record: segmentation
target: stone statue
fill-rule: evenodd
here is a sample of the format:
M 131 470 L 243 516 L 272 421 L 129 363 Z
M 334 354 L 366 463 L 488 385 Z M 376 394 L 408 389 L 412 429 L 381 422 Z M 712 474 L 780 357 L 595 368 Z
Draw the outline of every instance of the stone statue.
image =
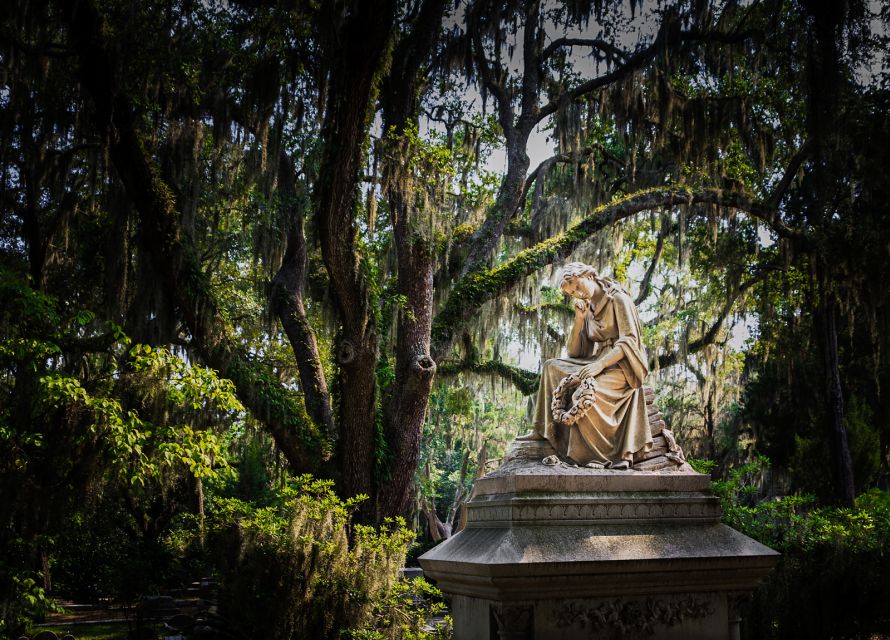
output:
M 544 364 L 534 412 L 534 430 L 519 440 L 548 440 L 561 458 L 582 466 L 628 469 L 654 447 L 643 386 L 648 370 L 638 313 L 627 291 L 619 284 L 598 274 L 591 266 L 576 262 L 565 265 L 560 277 L 559 288 L 574 299 L 575 318 L 567 344 L 568 357 L 547 360 Z M 551 456 L 544 463 L 554 464 L 559 461 Z
M 737 604 L 770 572 L 780 555 L 721 523 L 719 499 L 710 492 L 710 476 L 695 472 L 684 458 L 655 404 L 655 391 L 644 385 L 647 369 L 638 314 L 626 290 L 584 264 L 572 263 L 561 273 L 560 288 L 576 299 L 575 320 L 568 343 L 568 357 L 544 363 L 532 433 L 513 443 L 497 468 L 477 479 L 463 515 L 464 529 L 418 558 L 426 577 L 432 578 L 443 592 L 450 594 L 455 640 L 502 637 L 526 640 L 600 639 L 649 637 L 728 640 L 739 637 Z

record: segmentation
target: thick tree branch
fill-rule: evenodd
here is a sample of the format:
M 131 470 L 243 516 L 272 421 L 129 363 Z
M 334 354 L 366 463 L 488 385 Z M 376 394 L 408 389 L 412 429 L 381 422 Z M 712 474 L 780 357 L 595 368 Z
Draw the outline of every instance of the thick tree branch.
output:
M 766 201 L 769 206 L 776 209 L 787 191 L 804 161 L 809 157 L 814 145 L 812 138 L 805 141 L 792 158 L 785 170 L 784 174 Z
M 610 56 L 619 61 L 625 61 L 628 57 L 627 53 L 613 44 L 602 39 L 596 38 L 584 38 L 562 37 L 554 40 L 544 49 L 541 55 L 542 62 L 548 59 L 559 49 L 563 47 L 583 46 L 598 50 L 606 56 Z
M 523 79 L 521 88 L 520 125 L 521 130 L 528 125 L 523 121 L 533 122 L 539 99 L 538 95 L 541 82 L 541 51 L 543 46 L 544 30 L 540 24 L 540 0 L 526 0 L 526 6 L 523 36 Z
M 438 376 L 443 377 L 452 377 L 461 373 L 470 373 L 486 375 L 496 375 L 513 384 L 523 395 L 530 395 L 536 391 L 539 383 L 539 375 L 533 372 L 522 369 L 499 360 L 465 360 L 454 362 L 446 362 L 439 365 Z
M 272 281 L 271 304 L 282 325 L 296 359 L 307 411 L 319 429 L 333 440 L 338 439 L 331 407 L 330 396 L 314 333 L 306 315 L 304 304 L 307 258 L 307 250 L 303 227 L 304 219 L 302 206 L 297 202 L 293 162 L 282 149 L 279 161 L 279 194 L 283 207 L 290 211 L 290 227 L 288 234 L 286 251 L 280 269 Z

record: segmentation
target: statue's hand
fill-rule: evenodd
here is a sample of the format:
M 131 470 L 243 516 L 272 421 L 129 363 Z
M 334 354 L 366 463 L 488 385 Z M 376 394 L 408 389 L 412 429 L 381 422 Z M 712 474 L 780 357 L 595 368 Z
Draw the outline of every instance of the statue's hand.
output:
M 576 316 L 583 316 L 587 309 L 588 305 L 586 301 L 581 299 L 574 299 L 574 308 Z
M 584 366 L 580 369 L 578 374 L 579 378 L 584 379 L 597 376 L 602 372 L 603 368 L 601 363 L 597 361 Z

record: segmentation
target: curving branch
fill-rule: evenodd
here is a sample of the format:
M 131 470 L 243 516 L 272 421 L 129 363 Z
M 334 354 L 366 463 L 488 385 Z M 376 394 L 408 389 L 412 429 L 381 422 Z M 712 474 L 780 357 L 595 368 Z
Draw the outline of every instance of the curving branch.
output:
M 596 151 L 600 152 L 604 159 L 620 167 L 624 166 L 621 160 L 606 149 L 604 145 L 594 144 L 583 148 L 575 152 L 556 154 L 544 160 L 527 176 L 520 200 L 520 209 L 525 201 L 531 188 L 535 185 L 535 198 L 539 198 L 543 191 L 543 180 L 547 175 L 554 164 L 572 162 L 592 154 Z
M 544 49 L 541 55 L 541 60 L 545 61 L 555 54 L 557 50 L 563 47 L 585 46 L 599 51 L 605 56 L 610 56 L 619 61 L 626 61 L 629 54 L 611 43 L 599 38 L 582 38 L 562 37 L 554 40 Z
M 651 261 L 648 266 L 640 285 L 640 290 L 638 295 L 634 301 L 634 305 L 640 305 L 648 297 L 650 290 L 652 277 L 659 261 L 663 250 L 665 237 L 669 234 L 671 230 L 670 219 L 667 215 L 663 215 L 661 228 L 657 237 L 655 250 Z
M 669 354 L 660 355 L 657 359 L 658 369 L 664 369 L 680 363 L 690 354 L 696 353 L 717 341 L 719 334 L 737 301 L 752 287 L 766 278 L 773 269 L 778 268 L 777 263 L 768 263 L 760 267 L 755 275 L 741 283 L 730 292 L 716 319 L 704 334 L 688 343 L 684 352 L 677 350 Z M 650 356 L 650 369 L 654 367 L 656 360 Z
M 539 374 L 511 365 L 499 360 L 492 359 L 483 361 L 464 360 L 455 362 L 445 362 L 438 367 L 438 375 L 442 377 L 450 377 L 466 372 L 478 374 L 493 374 L 501 377 L 514 385 L 519 391 L 525 395 L 533 394 L 537 390 L 539 382 Z
M 685 350 L 676 350 L 668 354 L 663 354 L 657 357 L 657 365 L 659 369 L 665 369 L 680 363 L 690 354 L 696 353 L 702 350 L 709 345 L 715 342 L 736 301 L 739 296 L 735 295 L 730 297 L 721 309 L 720 313 L 717 318 L 704 334 L 698 338 L 688 343 Z M 656 362 L 655 357 L 650 357 L 649 369 L 653 369 Z
M 706 31 L 695 29 L 684 31 L 676 30 L 672 21 L 666 19 L 655 39 L 650 45 L 624 58 L 624 63 L 609 72 L 583 82 L 576 87 L 554 99 L 539 109 L 537 115 L 537 123 L 555 113 L 563 103 L 576 100 L 597 90 L 621 80 L 642 68 L 668 47 L 673 47 L 692 42 L 713 42 L 727 44 L 741 42 L 759 33 L 751 30 L 737 30 L 732 32 Z
M 809 156 L 814 144 L 812 139 L 807 139 L 802 145 L 791 159 L 784 172 L 782 177 L 766 201 L 772 207 L 777 208 L 782 198 L 790 186 L 802 164 Z
M 765 222 L 779 235 L 805 242 L 806 238 L 803 233 L 786 225 L 775 210 L 750 198 L 746 194 L 715 189 L 695 189 L 679 186 L 673 186 L 640 191 L 596 208 L 591 214 L 559 234 L 519 253 L 505 262 L 491 269 L 476 270 L 459 279 L 434 320 L 432 334 L 434 359 L 441 360 L 453 343 L 456 330 L 462 327 L 476 315 L 481 305 L 509 291 L 523 279 L 541 268 L 569 255 L 575 248 L 597 231 L 642 211 L 662 209 L 679 205 L 710 204 L 745 212 Z

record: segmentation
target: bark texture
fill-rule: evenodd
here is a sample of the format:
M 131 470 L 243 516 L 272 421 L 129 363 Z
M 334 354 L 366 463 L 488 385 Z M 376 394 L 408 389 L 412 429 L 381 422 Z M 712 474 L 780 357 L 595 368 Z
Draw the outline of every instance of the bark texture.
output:
M 301 386 L 304 395 L 307 412 L 317 427 L 336 442 L 337 436 L 331 406 L 330 396 L 314 333 L 307 317 L 304 303 L 307 257 L 303 210 L 298 200 L 294 182 L 294 169 L 292 161 L 283 152 L 280 159 L 279 178 L 279 195 L 283 205 L 290 213 L 290 226 L 287 239 L 287 247 L 281 266 L 272 283 L 272 305 L 289 341 L 297 362 Z
M 386 169 L 392 176 L 385 191 L 393 219 L 394 243 L 397 260 L 397 290 L 405 301 L 405 308 L 399 311 L 397 324 L 395 376 L 391 398 L 386 413 L 385 434 L 390 460 L 385 478 L 381 484 L 379 498 L 380 514 L 405 515 L 411 500 L 410 490 L 419 461 L 423 424 L 437 364 L 430 356 L 430 336 L 433 312 L 433 289 L 434 257 L 430 241 L 413 228 L 412 213 L 414 195 L 403 175 L 406 169 L 403 163 Z M 427 0 L 421 7 L 410 31 L 398 43 L 390 73 L 386 79 L 383 106 L 385 131 L 402 131 L 406 125 L 416 125 L 422 84 L 421 67 L 430 56 L 442 24 L 446 3 L 442 0 Z
M 344 495 L 373 494 L 373 482 L 377 388 L 376 375 L 379 339 L 372 307 L 367 270 L 362 263 L 357 243 L 356 206 L 358 185 L 370 123 L 382 73 L 389 60 L 396 10 L 396 2 L 369 3 L 358 0 L 352 3 L 334 41 L 329 43 L 332 63 L 326 102 L 328 107 L 323 120 L 322 137 L 326 142 L 322 156 L 315 199 L 322 256 L 330 279 L 331 291 L 340 325 L 336 346 L 336 357 L 339 368 L 339 432 L 338 455 Z M 370 519 L 369 509 L 365 506 L 359 517 Z

